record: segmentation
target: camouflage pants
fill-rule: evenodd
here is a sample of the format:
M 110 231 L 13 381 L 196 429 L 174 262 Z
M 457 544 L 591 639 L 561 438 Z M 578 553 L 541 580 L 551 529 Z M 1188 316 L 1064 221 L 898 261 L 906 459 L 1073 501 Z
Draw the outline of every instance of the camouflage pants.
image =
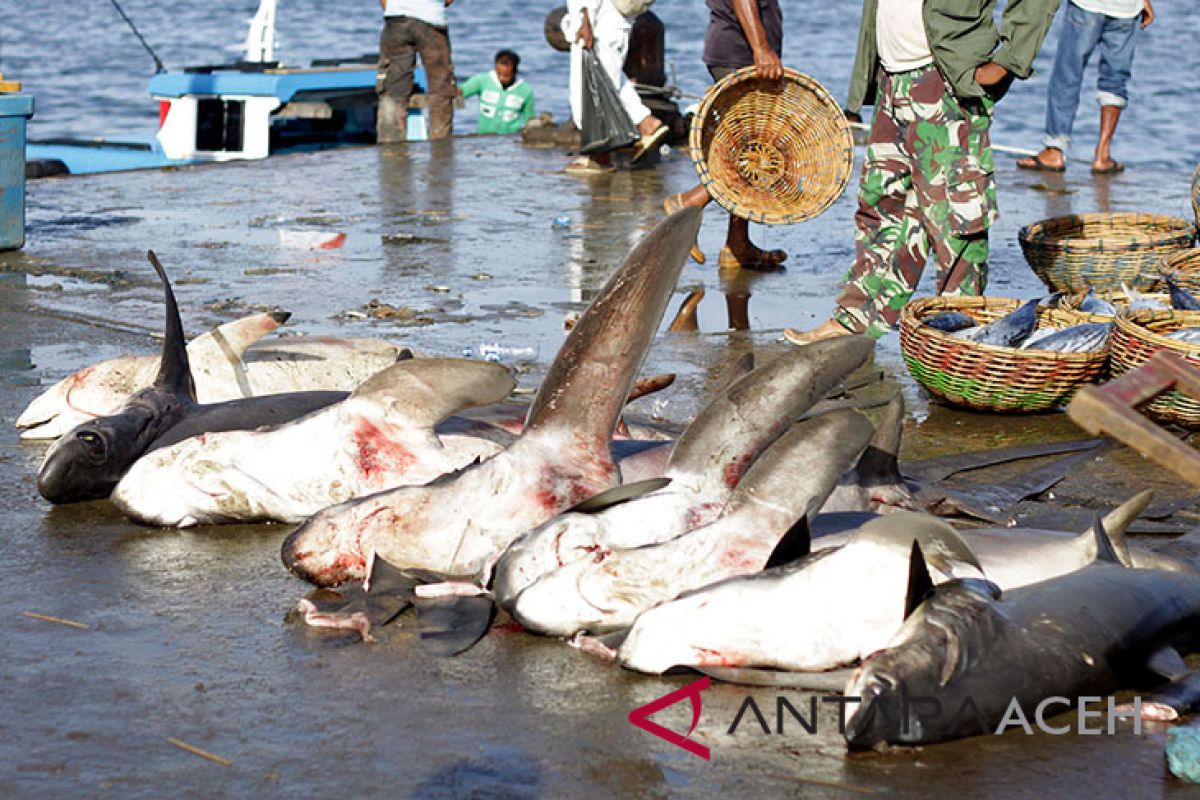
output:
M 998 217 L 989 137 L 991 103 L 967 105 L 956 100 L 933 65 L 884 77 L 876 107 L 861 178 L 857 213 L 855 261 L 847 273 L 834 316 L 845 328 L 879 338 L 897 325 L 900 312 L 917 287 L 931 247 L 937 267 L 937 293 L 980 295 L 987 284 L 988 228 Z

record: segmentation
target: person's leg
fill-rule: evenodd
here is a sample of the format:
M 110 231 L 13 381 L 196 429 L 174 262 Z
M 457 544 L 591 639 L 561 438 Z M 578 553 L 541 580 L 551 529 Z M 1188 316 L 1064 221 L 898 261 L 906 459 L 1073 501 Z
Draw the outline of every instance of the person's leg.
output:
M 416 55 L 415 46 L 407 20 L 402 18 L 387 18 L 385 22 L 380 41 L 380 69 L 384 74 L 378 100 L 377 121 L 377 141 L 381 144 L 404 142 L 407 138 L 407 118 L 408 100 L 412 93 L 413 75 Z
M 418 50 L 425 70 L 430 128 L 429 137 L 432 140 L 449 138 L 452 134 L 453 104 L 456 93 L 451 54 L 451 46 L 448 29 L 417 22 L 416 26 Z
M 920 224 L 917 200 L 912 184 L 914 164 L 908 146 L 913 115 L 907 93 L 913 79 L 910 73 L 885 77 L 875 112 L 859 184 L 858 207 L 855 216 L 855 259 L 846 274 L 831 320 L 808 332 L 787 329 L 784 337 L 796 345 L 849 333 L 864 333 L 878 339 L 890 329 L 891 323 L 911 294 L 923 270 L 928 249 L 928 241 Z
M 1100 52 L 1096 99 L 1100 107 L 1100 128 L 1092 168 L 1096 172 L 1117 172 L 1123 167 L 1111 157 L 1111 145 L 1121 113 L 1128 100 L 1127 85 L 1132 73 L 1132 66 L 1138 33 L 1141 29 L 1140 19 L 1136 17 L 1125 19 L 1106 17 L 1099 45 Z
M 914 161 L 914 188 L 919 202 L 921 223 L 932 243 L 937 272 L 936 290 L 940 294 L 980 295 L 986 287 L 988 274 L 988 229 L 998 217 L 990 142 L 990 111 L 980 104 L 960 104 L 935 71 L 919 90 L 923 102 L 916 105 L 918 121 L 914 128 L 917 133 L 912 145 Z
M 1085 11 L 1068 1 L 1062 18 L 1054 65 L 1048 87 L 1044 148 L 1037 156 L 1018 160 L 1018 166 L 1031 169 L 1046 168 L 1059 170 L 1065 167 L 1065 155 L 1070 142 L 1074 119 L 1078 108 L 1080 91 L 1084 69 L 1100 35 L 1102 15 Z

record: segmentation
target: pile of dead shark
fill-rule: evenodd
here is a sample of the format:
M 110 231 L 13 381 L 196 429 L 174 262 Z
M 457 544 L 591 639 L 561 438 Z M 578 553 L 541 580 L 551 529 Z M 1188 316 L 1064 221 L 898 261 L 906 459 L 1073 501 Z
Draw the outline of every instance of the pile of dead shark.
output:
M 1076 533 L 994 527 L 957 529 L 933 513 L 949 510 L 989 519 L 989 506 L 935 484 L 902 479 L 897 467 L 903 412 L 898 394 L 865 411 L 845 394 L 848 381 L 872 358 L 872 340 L 850 335 L 794 349 L 763 365 L 734 364 L 726 384 L 681 431 L 643 423 L 624 413 L 628 398 L 669 382 L 638 377 L 699 226 L 699 211 L 682 211 L 665 220 L 636 246 L 575 325 L 529 406 L 508 401 L 514 382 L 506 367 L 488 362 L 427 357 L 378 341 L 310 338 L 255 343 L 285 320 L 282 314 L 253 315 L 186 342 L 167 276 L 150 254 L 165 289 L 167 317 L 162 356 L 127 357 L 83 368 L 33 401 L 18 421 L 25 438 L 55 439 L 38 474 L 38 491 L 53 504 L 106 497 L 135 522 L 163 527 L 271 521 L 295 524 L 282 544 L 282 562 L 294 575 L 339 593 L 299 600 L 299 617 L 310 625 L 355 631 L 368 643 L 413 607 L 422 645 L 447 655 L 461 654 L 486 633 L 500 609 L 532 634 L 562 637 L 589 654 L 647 674 L 690 668 L 730 682 L 832 689 L 861 699 L 844 734 L 851 748 L 924 744 L 995 731 L 1015 702 L 1031 709 L 1044 699 L 1148 688 L 1141 711 L 1167 717 L 1187 711 L 1199 699 L 1175 648 L 1192 645 L 1200 603 L 1200 575 L 1190 564 L 1127 542 L 1124 532 L 1150 500 L 1144 492 Z M 947 713 L 933 716 L 912 697 L 937 698 Z M 1025 492 L 1045 488 L 1031 472 Z

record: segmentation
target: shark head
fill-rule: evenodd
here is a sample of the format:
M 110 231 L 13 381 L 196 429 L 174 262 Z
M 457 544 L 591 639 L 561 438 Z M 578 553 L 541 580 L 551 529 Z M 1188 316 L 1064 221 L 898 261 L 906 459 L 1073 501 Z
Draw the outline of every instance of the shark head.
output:
M 157 405 L 153 403 L 131 402 L 120 414 L 91 420 L 83 423 L 57 440 L 48 451 L 39 470 L 37 484 L 40 496 L 55 504 L 106 498 L 132 462 L 160 432 L 155 422 Z
M 151 250 L 148 255 L 164 289 L 166 312 L 165 334 L 159 371 L 153 386 L 136 393 L 117 413 L 84 422 L 63 436 L 50 448 L 39 470 L 38 481 L 39 493 L 52 503 L 63 503 L 107 497 L 120 478 L 134 461 L 143 454 L 155 439 L 178 421 L 195 403 L 195 394 L 180 317 L 171 286 L 157 257 Z
M 990 647 L 1003 625 L 995 604 L 1000 592 L 995 585 L 983 579 L 969 578 L 942 584 L 910 614 L 887 648 L 868 656 L 853 676 L 844 694 L 860 700 L 847 725 L 845 736 L 851 750 L 867 750 L 890 744 L 930 742 L 950 738 L 964 730 L 963 726 L 979 726 L 978 720 L 968 712 L 972 675 L 986 658 L 996 662 L 995 647 Z

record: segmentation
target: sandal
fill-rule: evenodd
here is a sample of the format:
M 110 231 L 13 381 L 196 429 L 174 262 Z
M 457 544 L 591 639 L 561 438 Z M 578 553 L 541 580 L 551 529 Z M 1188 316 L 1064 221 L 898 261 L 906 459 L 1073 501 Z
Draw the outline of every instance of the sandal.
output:
M 757 270 L 771 270 L 780 269 L 783 263 L 788 257 L 786 252 L 782 250 L 769 250 L 756 249 L 756 256 L 751 261 L 744 261 L 738 258 L 730 247 L 724 246 L 719 253 L 718 264 L 719 268 L 735 268 Z
M 1048 164 L 1042 161 L 1039 154 L 1018 159 L 1015 163 L 1019 169 L 1056 173 L 1061 173 L 1065 172 L 1065 165 L 1056 165 Z
M 584 155 L 572 160 L 564 169 L 565 173 L 576 175 L 590 175 L 611 173 L 615 171 L 615 166 L 602 164 L 589 156 Z
M 1108 166 L 1100 167 L 1093 166 L 1090 172 L 1094 175 L 1105 175 L 1116 174 L 1124 171 L 1125 167 L 1123 163 L 1113 160 Z
M 684 208 L 683 200 L 681 194 L 674 194 L 663 200 L 663 209 L 669 215 L 676 213 Z M 706 256 L 700 248 L 697 242 L 692 244 L 689 253 L 691 258 L 698 264 L 704 264 L 706 261 Z
M 670 133 L 668 126 L 664 124 L 660 124 L 658 128 L 648 134 L 643 135 L 640 140 L 636 145 L 630 160 L 631 164 L 635 163 L 652 150 L 657 148 Z

